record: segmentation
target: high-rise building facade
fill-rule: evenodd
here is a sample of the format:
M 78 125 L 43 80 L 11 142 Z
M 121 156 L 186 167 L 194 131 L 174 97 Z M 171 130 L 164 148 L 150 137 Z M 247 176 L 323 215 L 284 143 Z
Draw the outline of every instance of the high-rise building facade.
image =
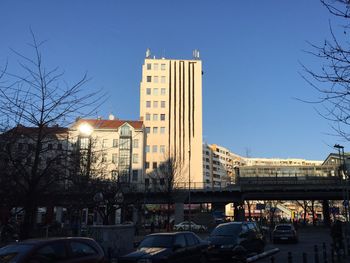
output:
M 142 69 L 142 79 L 140 85 L 140 116 L 144 123 L 146 132 L 146 163 L 145 161 L 146 174 L 157 168 L 161 163 L 170 158 L 174 159 L 181 164 L 181 178 L 177 178 L 177 181 L 190 182 L 203 182 L 202 161 L 202 63 L 199 59 L 199 55 L 198 51 L 194 51 L 194 59 L 190 60 L 168 59 L 151 57 L 149 49 L 147 50 L 145 59 Z

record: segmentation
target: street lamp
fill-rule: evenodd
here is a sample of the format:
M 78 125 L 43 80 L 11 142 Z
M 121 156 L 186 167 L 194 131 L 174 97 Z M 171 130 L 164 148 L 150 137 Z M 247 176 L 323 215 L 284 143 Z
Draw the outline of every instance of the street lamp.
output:
M 84 145 L 84 149 L 88 148 L 87 149 L 87 153 L 86 172 L 86 177 L 88 178 L 90 177 L 91 161 L 91 146 L 92 148 L 91 141 L 91 134 L 92 134 L 94 130 L 92 126 L 86 122 L 82 122 L 78 127 L 79 135 L 79 150 L 81 150 L 82 142 L 81 144 L 82 139 L 81 141 L 82 138 L 87 138 L 87 145 Z
M 189 149 L 189 176 L 188 181 L 189 179 L 188 184 L 189 182 L 188 189 L 189 193 L 187 194 L 189 194 L 188 199 L 188 209 L 189 225 L 189 231 L 191 231 L 191 149 Z

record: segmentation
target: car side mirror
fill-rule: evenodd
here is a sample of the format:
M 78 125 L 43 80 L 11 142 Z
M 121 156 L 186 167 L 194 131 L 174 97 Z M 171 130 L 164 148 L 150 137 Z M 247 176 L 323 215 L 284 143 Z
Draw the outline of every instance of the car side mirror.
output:
M 140 242 L 139 241 L 135 241 L 134 244 L 134 248 L 137 248 L 140 244 Z

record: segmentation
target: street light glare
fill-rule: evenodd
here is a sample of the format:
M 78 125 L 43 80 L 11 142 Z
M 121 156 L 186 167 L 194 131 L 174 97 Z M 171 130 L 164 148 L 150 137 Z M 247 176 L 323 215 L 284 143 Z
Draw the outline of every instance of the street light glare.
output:
M 84 135 L 89 136 L 91 135 L 93 131 L 93 127 L 87 123 L 83 123 L 79 125 L 78 128 L 79 132 Z

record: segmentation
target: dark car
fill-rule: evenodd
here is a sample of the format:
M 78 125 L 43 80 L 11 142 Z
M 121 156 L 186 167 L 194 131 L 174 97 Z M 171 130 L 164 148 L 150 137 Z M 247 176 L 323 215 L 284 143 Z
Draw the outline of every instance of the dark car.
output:
M 263 235 L 258 227 L 255 222 L 230 222 L 218 225 L 212 232 L 208 238 L 209 244 L 208 250 L 207 254 L 209 259 L 213 261 L 230 261 L 234 257 L 239 258 L 248 256 L 248 255 L 260 253 L 264 251 L 265 244 Z
M 106 262 L 103 250 L 93 239 L 87 238 L 66 237 L 64 238 L 41 239 L 29 240 L 11 244 L 0 248 L 0 262 L 5 263 L 15 262 L 16 263 L 45 263 L 49 262 L 66 263 L 101 263 Z
M 295 243 L 299 242 L 298 241 L 298 235 L 296 230 L 292 224 L 278 224 L 280 225 L 276 225 L 275 228 L 272 233 L 272 239 L 274 243 L 277 243 L 279 241 L 291 241 Z
M 175 232 L 173 233 L 157 233 L 146 236 L 141 242 L 137 248 L 137 250 L 120 258 L 118 262 L 124 263 L 139 262 L 145 263 L 166 262 L 173 263 L 177 262 L 182 263 L 206 262 L 206 255 L 207 243 L 202 240 L 195 234 L 191 232 Z

